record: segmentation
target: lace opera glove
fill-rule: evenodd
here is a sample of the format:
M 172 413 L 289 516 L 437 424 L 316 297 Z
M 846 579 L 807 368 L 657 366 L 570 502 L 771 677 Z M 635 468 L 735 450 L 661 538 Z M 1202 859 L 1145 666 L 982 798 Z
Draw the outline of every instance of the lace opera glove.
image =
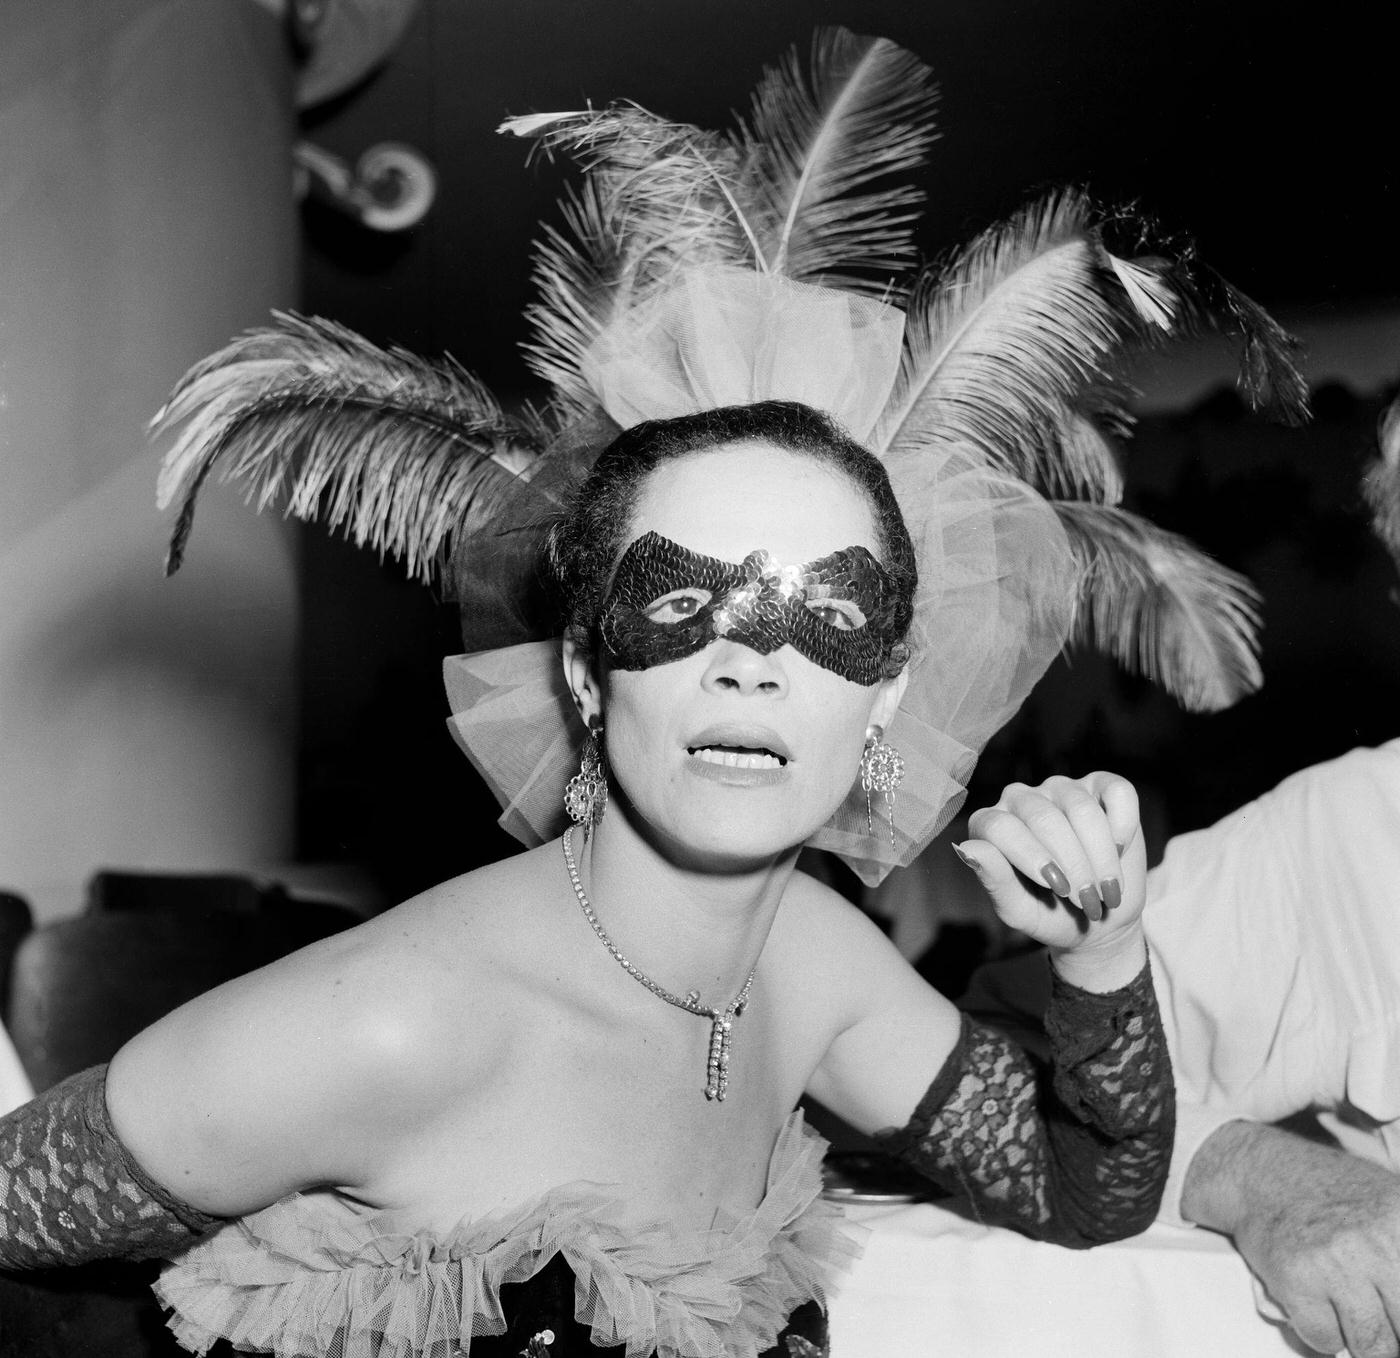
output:
M 61 1082 L 0 1120 L 0 1268 L 23 1269 L 82 1263 L 101 1258 L 144 1258 L 174 1254 L 223 1221 L 181 1202 L 146 1174 L 117 1138 L 107 1113 L 104 1066 L 94 1066 Z
M 1157 1214 L 1169 1167 L 1175 1118 L 1171 1065 L 1147 965 L 1128 985 L 1103 995 L 1078 989 L 1054 974 L 1046 1023 L 1052 1061 L 1048 1072 L 1001 1034 L 964 1016 L 957 1044 L 904 1128 L 879 1134 L 880 1145 L 947 1189 L 967 1195 L 979 1217 L 1063 1245 L 1081 1248 L 1142 1232 Z

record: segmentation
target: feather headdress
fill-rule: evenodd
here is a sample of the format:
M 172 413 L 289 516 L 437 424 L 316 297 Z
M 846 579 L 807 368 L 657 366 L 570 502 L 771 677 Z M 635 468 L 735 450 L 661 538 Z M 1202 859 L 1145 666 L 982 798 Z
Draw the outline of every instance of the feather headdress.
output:
M 450 573 L 469 639 L 480 647 L 547 633 L 527 598 L 535 545 L 604 443 L 634 420 L 731 399 L 788 396 L 834 411 L 885 463 L 922 552 L 922 611 L 963 628 L 966 655 L 1004 652 L 995 683 L 979 658 L 953 673 L 933 651 L 924 688 L 959 692 L 963 715 L 917 733 L 951 790 L 899 847 L 905 862 L 949 814 L 975 753 L 1021 699 L 1069 633 L 1155 679 L 1193 710 L 1222 708 L 1257 686 L 1257 600 L 1248 583 L 1124 508 L 1116 440 L 1132 425 L 1120 373 L 1133 353 L 1211 328 L 1240 336 L 1244 393 L 1291 420 L 1304 418 L 1307 397 L 1286 334 L 1259 308 L 1182 249 L 1072 190 L 1047 196 L 934 268 L 915 269 L 913 232 L 920 195 L 910 180 L 931 149 L 936 92 L 927 66 L 887 40 L 820 31 L 805 67 L 794 54 L 765 74 L 746 117 L 724 134 L 671 122 L 632 105 L 510 119 L 502 130 L 579 160 L 583 178 L 537 246 L 526 361 L 549 388 L 541 413 L 512 418 L 459 366 L 377 349 L 330 323 L 283 316 L 192 370 L 156 422 L 180 430 L 161 481 L 161 501 L 181 504 L 169 568 L 178 566 L 198 490 L 213 468 L 244 482 L 261 507 L 283 497 L 287 512 L 339 526 L 426 579 Z M 551 782 L 575 741 L 561 737 L 529 767 L 491 764 L 477 736 L 494 721 L 504 733 L 524 712 L 480 666 L 457 680 L 457 704 L 474 708 L 469 752 L 508 805 L 505 820 L 524 838 L 544 836 Z M 977 552 L 986 580 L 997 580 L 1000 631 L 985 633 L 986 601 L 971 609 L 959 573 Z M 744 351 L 752 388 L 695 385 L 708 357 Z M 826 353 L 834 328 L 851 337 L 849 366 Z M 541 792 L 538 809 L 522 809 L 521 786 Z M 665 359 L 689 345 L 700 361 Z M 787 308 L 822 324 L 777 318 Z

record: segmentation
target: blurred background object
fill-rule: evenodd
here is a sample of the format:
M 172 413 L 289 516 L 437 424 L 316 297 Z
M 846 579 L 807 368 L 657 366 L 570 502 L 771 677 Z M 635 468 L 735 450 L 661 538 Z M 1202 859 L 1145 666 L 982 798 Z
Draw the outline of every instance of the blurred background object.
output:
M 0 455 L 0 874 L 43 920 L 76 909 L 86 875 L 104 861 L 158 868 L 245 868 L 294 858 L 299 616 L 295 534 L 274 518 L 255 519 L 230 494 L 211 498 L 209 550 L 198 578 L 163 583 L 158 574 L 165 528 L 152 508 L 157 453 L 144 428 L 180 372 L 231 334 L 301 300 L 298 220 L 292 182 L 298 106 L 340 94 L 387 56 L 413 5 L 329 3 L 297 29 L 282 7 L 243 0 L 117 0 L 101 6 L 61 0 L 12 9 L 0 57 Z M 417 157 L 389 144 L 364 154 L 349 179 L 359 219 L 394 228 L 420 218 L 431 201 L 432 171 Z
M 295 91 L 298 107 L 311 108 L 354 89 L 390 57 L 414 14 L 419 0 L 256 0 L 285 21 L 292 40 L 293 55 L 296 60 Z
M 10 6 L 0 58 L 0 482 L 0 875 L 43 918 L 77 907 L 84 877 L 102 861 L 161 866 L 273 861 L 291 856 L 296 730 L 297 599 L 294 537 L 275 519 L 253 522 L 232 496 L 212 504 L 209 570 L 163 589 L 158 570 L 163 528 L 151 505 L 157 454 L 143 430 L 175 375 L 228 334 L 298 299 L 297 223 L 287 169 L 295 129 L 291 67 L 280 22 L 249 0 L 209 5 L 150 0 Z
M 416 9 L 419 0 L 257 0 L 285 22 L 295 63 L 295 96 L 298 107 L 307 110 L 351 93 L 392 55 Z M 414 148 L 393 142 L 372 145 L 352 161 L 303 139 L 293 147 L 294 185 L 298 199 L 311 195 L 375 231 L 400 231 L 417 224 L 432 206 L 436 191 L 436 176 L 430 163 Z
M 0 1015 L 24 1071 L 35 1089 L 42 1090 L 83 1069 L 109 1060 L 130 1037 L 194 996 L 358 922 L 364 916 L 343 904 L 293 896 L 279 883 L 231 874 L 151 873 L 101 871 L 88 882 L 84 912 L 29 929 L 0 933 L 0 969 L 6 977 L 5 1004 Z
M 310 196 L 340 209 L 364 226 L 377 231 L 401 231 L 417 224 L 429 211 L 436 193 L 436 179 L 432 167 L 410 147 L 388 143 L 373 145 L 352 165 L 305 140 L 294 146 L 295 187 L 298 198 Z

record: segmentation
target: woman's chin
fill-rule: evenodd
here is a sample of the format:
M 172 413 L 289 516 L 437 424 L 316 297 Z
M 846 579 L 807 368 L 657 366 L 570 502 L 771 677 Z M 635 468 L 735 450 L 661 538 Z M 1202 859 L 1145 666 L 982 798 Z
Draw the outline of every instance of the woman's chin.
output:
M 668 845 L 669 854 L 676 860 L 717 872 L 742 873 L 762 869 L 785 857 L 793 856 L 822 824 L 797 823 L 780 809 L 751 806 L 708 808 L 704 814 L 670 822 L 662 821 L 655 825 L 653 838 Z
M 724 873 L 742 873 L 762 869 L 783 858 L 794 856 L 828 819 L 836 807 L 825 805 L 830 795 L 824 788 L 822 806 L 812 806 L 811 788 L 801 797 L 789 781 L 696 777 L 671 786 L 669 793 L 643 804 L 631 800 L 619 786 L 607 814 L 615 814 L 662 855 L 681 865 Z

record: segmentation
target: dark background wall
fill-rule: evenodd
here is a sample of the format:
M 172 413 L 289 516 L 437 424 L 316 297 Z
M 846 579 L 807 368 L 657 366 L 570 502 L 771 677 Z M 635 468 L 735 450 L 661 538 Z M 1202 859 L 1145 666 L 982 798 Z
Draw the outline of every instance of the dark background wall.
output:
M 440 198 L 424 224 L 400 237 L 373 236 L 315 207 L 304 208 L 305 307 L 429 354 L 449 350 L 509 400 L 533 393 L 519 355 L 530 241 L 563 182 L 559 167 L 525 163 L 521 145 L 493 133 L 503 115 L 629 98 L 668 116 L 715 126 L 743 107 L 763 65 L 825 22 L 896 39 L 932 64 L 941 80 L 943 136 L 927 173 L 923 251 L 936 256 L 1046 187 L 1074 182 L 1190 230 L 1211 263 L 1299 329 L 1361 334 L 1351 377 L 1318 390 L 1315 427 L 1288 432 L 1245 417 L 1229 388 L 1179 390 L 1150 375 L 1145 420 L 1128 458 L 1130 500 L 1252 576 L 1265 593 L 1265 690 L 1224 715 L 1188 718 L 1161 694 L 1090 655 L 1055 670 L 983 762 L 978 789 L 992 794 L 1004 778 L 1107 765 L 1135 775 L 1160 807 L 1161 832 L 1202 824 L 1302 764 L 1399 733 L 1400 628 L 1391 563 L 1369 538 L 1355 488 L 1384 392 L 1374 373 L 1400 371 L 1400 355 L 1364 351 L 1400 310 L 1393 113 L 1383 46 L 1359 0 L 1314 9 L 1306 26 L 1261 3 L 981 0 L 938 5 L 879 0 L 676 3 L 623 0 L 425 0 L 399 51 L 376 78 L 306 118 L 307 135 L 351 159 L 373 141 L 404 140 L 424 151 L 440 171 Z M 460 646 L 453 613 L 397 570 L 311 531 L 303 536 L 304 667 L 299 843 L 302 856 L 366 861 L 394 896 L 509 849 L 471 772 L 445 734 L 438 660 Z

